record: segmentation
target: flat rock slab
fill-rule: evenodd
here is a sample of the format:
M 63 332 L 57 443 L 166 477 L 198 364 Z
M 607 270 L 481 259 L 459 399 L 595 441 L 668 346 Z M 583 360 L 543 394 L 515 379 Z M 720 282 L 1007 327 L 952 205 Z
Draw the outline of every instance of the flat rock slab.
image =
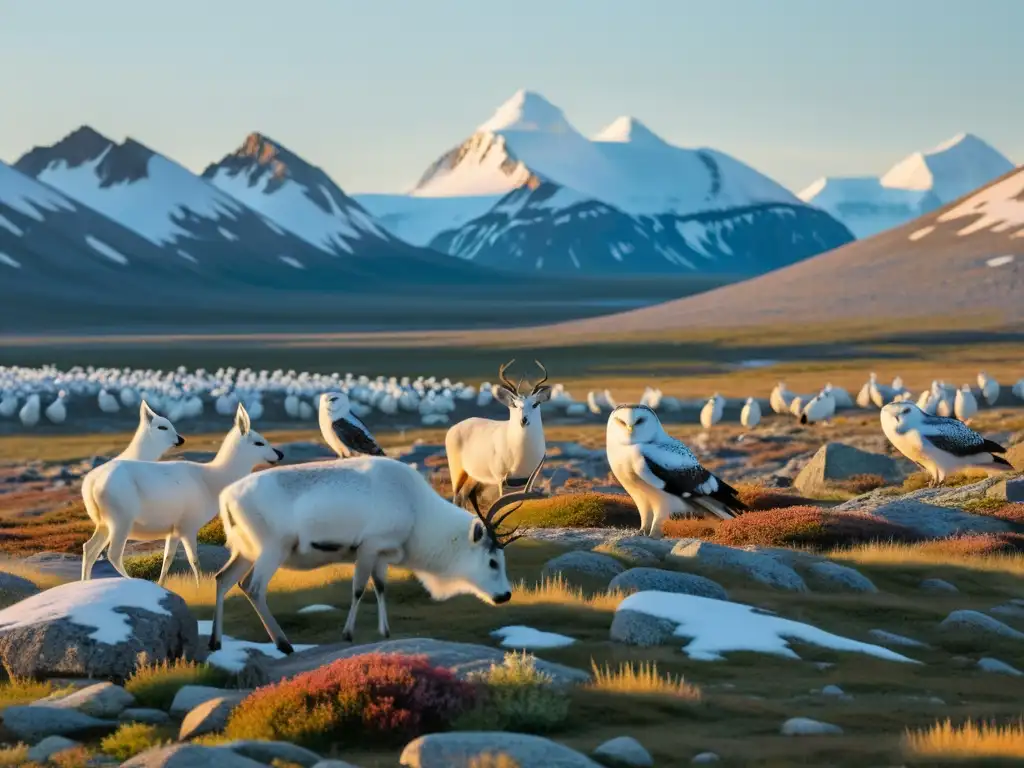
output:
M 676 543 L 668 557 L 693 562 L 715 569 L 725 570 L 744 575 L 754 582 L 777 589 L 799 592 L 808 591 L 804 581 L 794 569 L 769 556 L 728 546 L 711 543 L 695 539 L 690 540 L 684 539 Z
M 121 768 L 266 768 L 266 764 L 251 759 L 222 748 L 180 744 L 165 747 L 160 747 L 146 751 L 121 764 Z
M 372 653 L 393 653 L 409 655 L 425 655 L 432 665 L 448 668 L 460 679 L 467 679 L 471 673 L 489 670 L 491 666 L 503 664 L 506 651 L 487 646 L 438 640 L 430 638 L 407 638 L 359 645 L 341 644 L 323 645 L 308 651 L 296 653 L 279 660 L 253 656 L 242 675 L 246 683 L 255 686 L 277 681 L 319 668 L 340 659 Z M 556 684 L 566 685 L 588 682 L 592 678 L 588 672 L 537 658 L 536 669 L 550 675 Z
M 875 593 L 879 591 L 871 580 L 853 568 L 832 562 L 817 562 L 809 566 L 808 572 L 816 591 L 848 592 L 863 593 Z
M 1017 630 L 994 618 L 978 611 L 970 610 L 959 610 L 951 612 L 939 625 L 942 629 L 956 631 L 964 631 L 974 633 L 983 632 L 1011 639 L 1024 641 L 1024 633 Z
M 82 559 L 80 555 L 52 552 L 41 552 L 23 558 L 20 562 L 29 567 L 43 573 L 76 580 L 81 578 Z M 100 559 L 93 565 L 92 578 L 116 578 L 120 576 L 107 559 Z
M 843 733 L 843 729 L 838 726 L 804 717 L 796 717 L 785 721 L 781 727 L 780 731 L 782 735 L 796 736 L 811 735 L 838 735 Z
M 63 709 L 72 709 L 91 716 L 101 718 L 113 718 L 119 716 L 121 712 L 135 703 L 135 698 L 122 687 L 108 682 L 104 682 L 82 688 L 58 699 L 46 702 L 45 706 L 49 706 Z
M 871 496 L 855 499 L 833 508 L 832 514 L 870 513 L 910 529 L 925 538 L 944 538 L 960 534 L 1002 533 L 1013 529 L 1010 524 L 998 518 L 970 513 L 958 508 L 916 498 L 912 494 L 901 498 L 884 497 L 884 503 L 874 503 L 880 499 Z
M 197 622 L 180 596 L 145 580 L 117 578 L 73 582 L 49 589 L 0 611 L 0 659 L 10 675 L 39 678 L 69 676 L 124 680 L 134 671 L 139 654 L 144 652 L 153 663 L 194 655 L 198 645 Z
M 852 446 L 837 442 L 831 442 L 821 447 L 801 470 L 794 480 L 794 486 L 802 492 L 809 495 L 827 491 L 833 482 L 846 480 L 859 475 L 876 475 L 881 477 L 888 483 L 894 483 L 903 479 L 904 473 L 898 461 L 888 456 L 868 452 Z
M 431 734 L 418 738 L 406 746 L 400 757 L 400 765 L 410 768 L 470 768 L 480 758 L 486 755 L 501 754 L 511 758 L 519 768 L 601 768 L 600 764 L 570 748 L 545 738 L 524 734 L 497 732 L 455 732 Z
M 728 594 L 724 587 L 710 579 L 699 575 L 648 567 L 631 568 L 613 578 L 609 586 L 609 590 L 634 591 L 657 591 L 696 595 L 721 600 L 728 600 Z
M 109 733 L 116 729 L 120 723 L 95 718 L 70 709 L 63 709 L 47 706 L 13 706 L 5 709 L 1 715 L 4 728 L 19 740 L 30 743 L 36 743 L 49 736 L 88 736 Z

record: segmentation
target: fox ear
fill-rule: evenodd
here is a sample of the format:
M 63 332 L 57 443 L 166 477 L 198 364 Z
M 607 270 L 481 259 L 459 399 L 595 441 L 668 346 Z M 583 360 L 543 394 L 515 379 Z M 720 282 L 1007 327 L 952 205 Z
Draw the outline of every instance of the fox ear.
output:
M 156 415 L 146 401 L 142 399 L 140 407 L 140 419 L 144 420 L 147 423 L 151 422 Z
M 235 424 L 242 436 L 246 436 L 250 430 L 251 424 L 249 415 L 242 404 L 240 402 L 236 413 Z

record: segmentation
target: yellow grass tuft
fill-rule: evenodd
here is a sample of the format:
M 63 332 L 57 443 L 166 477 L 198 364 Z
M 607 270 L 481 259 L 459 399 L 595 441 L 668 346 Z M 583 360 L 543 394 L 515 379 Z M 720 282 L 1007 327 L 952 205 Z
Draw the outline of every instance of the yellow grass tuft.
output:
M 582 589 L 569 585 L 560 574 L 552 578 L 546 578 L 532 585 L 520 582 L 515 585 L 514 600 L 517 605 L 569 605 L 596 610 L 613 611 L 627 595 L 620 591 L 601 592 L 588 596 Z
M 48 681 L 36 681 L 29 678 L 21 678 L 15 677 L 0 683 L 0 712 L 7 707 L 32 703 L 55 693 L 71 692 L 72 688 L 65 686 L 59 687 Z
M 996 724 L 968 722 L 961 726 L 954 726 L 950 720 L 937 723 L 927 730 L 919 731 L 907 731 L 904 737 L 904 749 L 910 755 L 920 757 L 931 757 L 973 760 L 988 758 L 1024 758 L 1024 717 L 1016 723 L 1001 726 Z
M 931 566 L 952 565 L 978 571 L 1016 575 L 1024 575 L 1024 554 L 1011 552 L 971 553 L 933 546 L 928 542 L 917 544 L 908 544 L 889 542 L 873 542 L 846 549 L 835 550 L 829 554 L 832 559 L 846 561 L 861 565 L 882 565 L 901 566 L 914 565 Z
M 0 559 L 0 572 L 7 573 L 27 579 L 36 584 L 42 591 L 68 582 L 75 579 L 64 578 L 36 569 L 14 560 Z
M 600 668 L 592 661 L 593 681 L 588 685 L 591 689 L 617 693 L 649 695 L 671 696 L 696 701 L 701 700 L 701 692 L 698 687 L 685 682 L 682 676 L 677 677 L 670 674 L 660 674 L 655 663 L 642 662 L 637 664 L 623 662 L 617 670 L 607 666 Z
M 469 763 L 469 768 L 520 768 L 520 764 L 513 758 L 506 753 L 486 753 L 472 757 Z

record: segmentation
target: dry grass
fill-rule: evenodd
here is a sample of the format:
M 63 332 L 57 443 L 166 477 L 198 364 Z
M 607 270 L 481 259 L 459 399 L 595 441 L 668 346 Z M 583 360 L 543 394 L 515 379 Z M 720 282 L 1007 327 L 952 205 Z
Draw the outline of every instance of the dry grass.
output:
M 28 704 L 56 693 L 68 690 L 68 688 L 59 687 L 48 681 L 42 682 L 24 678 L 12 678 L 0 684 L 0 712 L 7 707 Z
M 0 559 L 0 572 L 7 573 L 27 579 L 43 590 L 65 583 L 66 580 L 52 573 L 48 573 L 14 560 Z
M 915 543 L 876 542 L 833 551 L 828 555 L 834 559 L 848 562 L 855 565 L 875 565 L 900 567 L 909 565 L 924 566 L 952 565 L 971 570 L 1024 576 L 1024 554 L 1017 552 L 979 552 L 975 550 L 945 546 L 945 541 Z M 967 539 L 989 537 L 961 537 Z
M 627 595 L 619 591 L 600 592 L 588 595 L 581 589 L 571 585 L 560 575 L 553 578 L 545 579 L 532 585 L 521 582 L 515 585 L 513 601 L 518 605 L 567 605 L 603 611 L 613 611 Z
M 721 521 L 706 519 L 683 518 L 667 520 L 663 527 L 663 533 L 666 537 L 677 538 L 694 538 L 706 540 L 713 540 Z
M 960 726 L 956 726 L 948 719 L 922 731 L 908 731 L 904 738 L 904 746 L 908 756 L 916 758 L 939 758 L 972 761 L 994 758 L 1011 758 L 1024 759 L 1024 719 L 1007 725 L 968 722 Z
M 637 663 L 622 662 L 616 670 L 608 665 L 600 667 L 592 660 L 593 681 L 586 686 L 595 690 L 626 694 L 670 696 L 695 701 L 701 700 L 701 692 L 698 687 L 685 682 L 682 676 L 659 673 L 656 663 L 641 662 Z
M 808 498 L 782 490 L 768 487 L 759 484 L 739 483 L 736 486 L 741 501 L 752 511 L 762 511 L 799 506 L 813 505 L 814 501 Z

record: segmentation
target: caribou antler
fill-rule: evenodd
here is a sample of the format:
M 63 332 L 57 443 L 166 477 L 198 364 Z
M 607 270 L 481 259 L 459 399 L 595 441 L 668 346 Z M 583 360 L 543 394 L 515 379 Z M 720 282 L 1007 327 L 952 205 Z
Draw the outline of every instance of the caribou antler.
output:
M 544 494 L 532 490 L 546 458 L 546 453 L 526 482 L 525 490 L 507 493 L 498 498 L 489 508 L 486 514 L 477 512 L 495 546 L 502 549 L 520 538 L 521 534 L 517 536 L 518 526 L 507 532 L 502 533 L 497 530 L 507 518 L 520 508 L 524 501 L 545 498 Z M 512 508 L 506 509 L 514 504 Z
M 499 367 L 499 379 L 502 385 L 513 394 L 518 394 L 518 387 L 511 382 L 507 377 L 505 372 L 515 361 L 514 357 L 513 359 Z
M 531 393 L 532 394 L 536 394 L 541 388 L 548 379 L 549 377 L 545 367 L 538 361 L 540 360 L 535 360 L 535 364 L 539 367 L 543 375 L 543 378 L 535 384 Z

